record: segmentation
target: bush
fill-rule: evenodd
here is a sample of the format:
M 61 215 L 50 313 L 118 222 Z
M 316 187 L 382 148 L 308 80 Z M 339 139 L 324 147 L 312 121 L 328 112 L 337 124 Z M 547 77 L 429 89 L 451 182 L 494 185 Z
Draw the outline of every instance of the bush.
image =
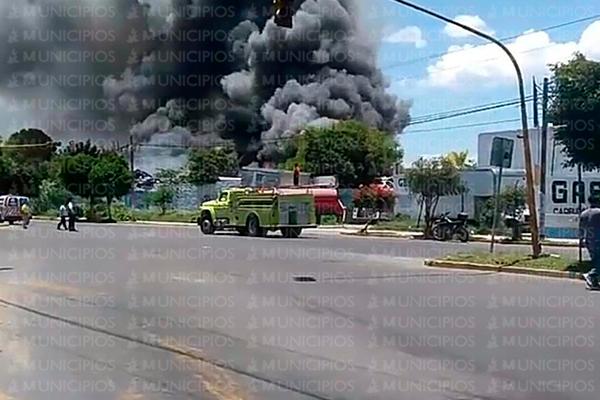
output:
M 112 207 L 112 215 L 113 219 L 119 222 L 132 221 L 133 217 L 131 208 L 122 203 L 115 203 Z
M 106 203 L 97 203 L 92 206 L 88 205 L 84 206 L 84 214 L 87 220 L 91 222 L 105 222 L 108 218 L 108 212 Z
M 176 194 L 173 189 L 165 185 L 160 185 L 157 190 L 150 195 L 149 200 L 151 205 L 159 207 L 161 210 L 161 215 L 165 215 L 168 209 L 173 203 Z
M 71 193 L 64 188 L 59 182 L 48 179 L 41 182 L 40 189 L 39 188 L 40 193 L 38 198 L 32 201 L 32 207 L 35 213 L 42 214 L 52 211 L 58 212 L 60 205 L 65 203 L 65 200 L 69 197 L 71 197 Z
M 136 220 L 143 221 L 151 221 L 174 222 L 179 222 L 192 223 L 196 221 L 198 217 L 198 213 L 195 211 L 185 211 L 181 210 L 177 211 L 168 211 L 165 215 L 161 214 L 159 210 L 135 210 L 135 216 Z
M 502 215 L 514 215 L 523 211 L 526 207 L 526 195 L 525 190 L 522 186 L 506 187 L 500 194 L 498 212 L 500 217 L 497 225 L 501 230 L 504 226 L 504 221 L 500 220 Z M 485 201 L 479 215 L 479 226 L 483 229 L 487 228 L 492 229 L 496 198 L 492 197 Z
M 393 221 L 396 222 L 400 222 L 413 221 L 412 217 L 409 215 L 399 213 L 395 215 Z
M 394 205 L 394 191 L 382 185 L 376 184 L 372 184 L 367 186 L 361 186 L 359 190 L 355 195 L 353 203 L 355 207 L 359 208 L 374 209 L 385 211 L 393 209 Z

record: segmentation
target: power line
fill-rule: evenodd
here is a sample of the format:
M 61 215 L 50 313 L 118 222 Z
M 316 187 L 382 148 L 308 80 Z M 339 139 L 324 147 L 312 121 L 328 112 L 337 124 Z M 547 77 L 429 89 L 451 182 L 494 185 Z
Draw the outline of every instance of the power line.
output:
M 447 54 L 451 54 L 458 53 L 465 51 L 471 50 L 472 48 L 467 49 L 463 48 L 458 50 L 437 53 L 426 56 L 403 61 L 382 67 L 382 69 L 389 69 L 405 65 L 408 65 L 420 62 L 438 58 L 442 57 Z M 534 32 L 547 32 L 558 29 L 568 26 L 584 22 L 598 18 L 600 18 L 600 14 L 596 14 L 591 16 L 565 22 L 560 24 L 554 25 L 539 29 L 535 29 Z M 523 35 L 522 33 L 515 35 L 509 36 L 499 39 L 499 41 L 503 42 L 518 38 Z
M 520 102 L 520 98 L 512 98 L 514 99 L 509 99 L 485 104 L 481 104 L 458 109 L 456 109 L 444 112 L 430 114 L 411 118 L 411 124 L 415 124 L 422 121 L 429 120 L 433 118 L 440 118 L 456 114 L 457 113 L 467 112 L 489 107 L 498 106 L 508 107 Z M 533 98 L 531 95 L 526 97 L 526 101 Z
M 468 124 L 449 126 L 440 128 L 424 129 L 412 130 L 404 132 L 403 134 L 420 133 L 442 131 L 453 129 L 466 128 L 491 125 L 503 123 L 516 122 L 520 122 L 521 120 L 519 117 L 514 119 L 509 119 L 492 121 L 479 123 Z
M 518 106 L 521 102 L 518 100 L 511 103 L 502 104 L 493 106 L 483 107 L 463 112 L 459 112 L 441 117 L 427 119 L 409 123 L 408 126 L 412 126 L 417 125 L 439 121 L 447 119 L 455 118 L 482 112 L 494 110 L 507 107 L 514 106 Z M 530 102 L 533 100 L 530 98 L 525 101 Z
M 48 147 L 53 145 L 55 143 L 51 142 L 45 142 L 47 143 L 35 144 L 0 144 L 0 149 L 23 148 L 35 148 Z

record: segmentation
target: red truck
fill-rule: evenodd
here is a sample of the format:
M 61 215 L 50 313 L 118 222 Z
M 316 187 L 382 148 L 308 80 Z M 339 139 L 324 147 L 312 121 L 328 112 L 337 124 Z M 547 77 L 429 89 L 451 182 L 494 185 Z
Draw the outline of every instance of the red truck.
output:
M 282 187 L 277 190 L 284 194 L 289 194 L 308 193 L 313 195 L 315 200 L 315 206 L 317 222 L 319 224 L 323 215 L 335 215 L 340 222 L 344 222 L 346 215 L 346 208 L 339 198 L 339 194 L 337 188 L 327 188 L 310 186 L 298 187 Z

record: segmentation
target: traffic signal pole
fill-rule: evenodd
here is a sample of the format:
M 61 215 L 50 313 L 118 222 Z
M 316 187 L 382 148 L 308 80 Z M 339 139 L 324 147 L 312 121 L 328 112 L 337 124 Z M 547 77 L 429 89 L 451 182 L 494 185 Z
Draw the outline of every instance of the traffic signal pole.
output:
M 502 49 L 509 58 L 514 67 L 517 78 L 519 89 L 523 142 L 524 158 L 526 171 L 527 193 L 527 202 L 530 213 L 530 227 L 532 239 L 532 252 L 534 257 L 538 257 L 541 253 L 541 246 L 538 227 L 538 212 L 536 204 L 535 182 L 533 168 L 530 139 L 528 127 L 528 123 L 523 76 L 519 65 L 514 56 L 504 44 L 492 36 L 461 23 L 453 20 L 445 16 L 415 4 L 404 0 L 392 0 L 398 3 L 442 21 L 459 27 L 475 35 L 483 38 L 493 43 Z

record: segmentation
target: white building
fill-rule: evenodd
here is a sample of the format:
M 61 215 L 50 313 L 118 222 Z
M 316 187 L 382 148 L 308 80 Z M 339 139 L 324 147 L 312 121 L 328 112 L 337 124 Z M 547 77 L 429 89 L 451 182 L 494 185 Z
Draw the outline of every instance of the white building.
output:
M 577 169 L 564 168 L 564 158 L 560 146 L 555 146 L 552 127 L 548 133 L 546 179 L 545 232 L 548 237 L 576 237 L 580 202 L 585 206 L 587 198 L 593 192 L 600 192 L 600 173 L 582 173 L 582 183 L 579 185 Z M 462 172 L 463 180 L 468 190 L 464 196 L 454 196 L 441 198 L 437 213 L 449 212 L 454 215 L 462 211 L 467 212 L 471 216 L 478 216 L 482 203 L 493 196 L 498 169 L 490 165 L 492 142 L 497 137 L 513 139 L 515 143 L 511 168 L 503 171 L 502 188 L 514 185 L 525 185 L 525 176 L 523 146 L 520 130 L 483 133 L 478 136 L 477 169 Z M 399 176 L 395 180 L 395 188 L 397 193 L 396 212 L 417 217 L 419 210 L 415 196 L 408 192 L 403 177 Z M 539 185 L 541 153 L 541 135 L 538 129 L 530 129 L 532 156 L 535 166 L 538 198 L 536 200 L 539 208 L 541 203 Z

